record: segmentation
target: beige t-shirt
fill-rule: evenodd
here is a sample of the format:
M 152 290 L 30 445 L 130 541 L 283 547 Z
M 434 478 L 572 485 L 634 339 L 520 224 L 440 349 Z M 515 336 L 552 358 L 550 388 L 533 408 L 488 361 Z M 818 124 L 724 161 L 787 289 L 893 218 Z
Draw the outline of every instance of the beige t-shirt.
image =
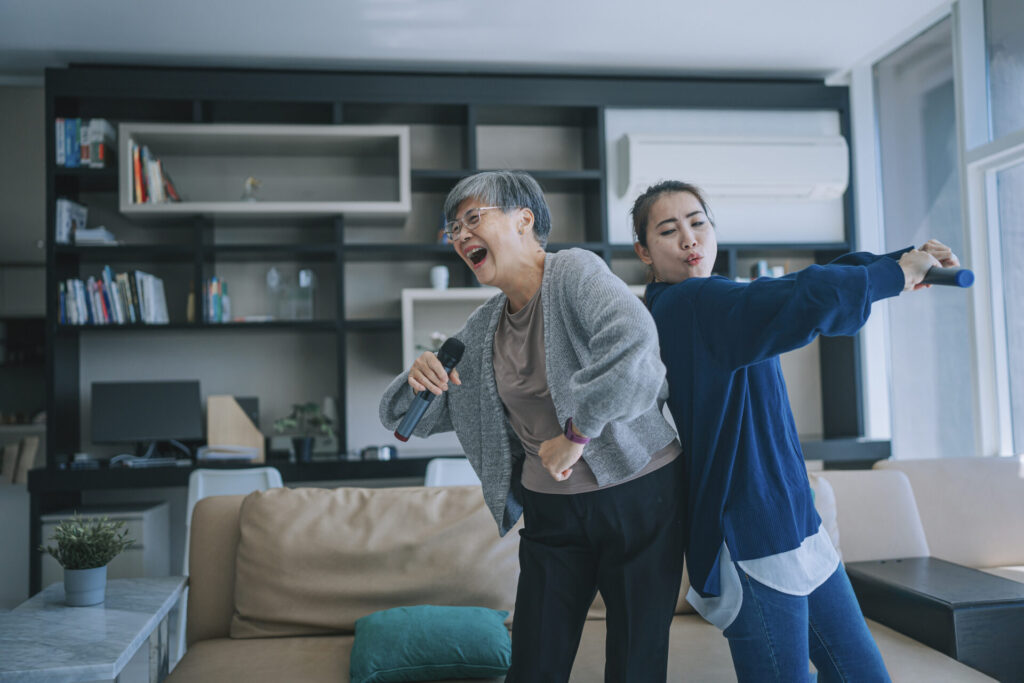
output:
M 556 482 L 544 467 L 538 453 L 542 443 L 563 433 L 565 427 L 559 423 L 547 382 L 545 359 L 543 313 L 539 289 L 523 309 L 513 314 L 509 312 L 507 304 L 498 323 L 494 339 L 493 360 L 497 389 L 513 429 L 523 445 L 526 454 L 520 483 L 527 489 L 540 493 L 575 494 L 602 489 L 583 457 L 573 465 L 571 475 L 566 481 Z M 629 478 L 604 487 L 609 488 L 642 476 L 671 463 L 682 451 L 677 439 L 656 452 L 645 467 Z

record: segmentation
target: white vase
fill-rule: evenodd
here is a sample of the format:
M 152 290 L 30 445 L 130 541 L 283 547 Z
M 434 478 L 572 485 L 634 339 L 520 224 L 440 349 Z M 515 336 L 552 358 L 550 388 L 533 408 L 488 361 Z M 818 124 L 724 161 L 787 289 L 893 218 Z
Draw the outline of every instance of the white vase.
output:
M 105 589 L 107 574 L 107 566 L 95 568 L 76 570 L 64 569 L 64 578 L 65 603 L 70 606 L 86 606 L 100 604 L 105 600 Z

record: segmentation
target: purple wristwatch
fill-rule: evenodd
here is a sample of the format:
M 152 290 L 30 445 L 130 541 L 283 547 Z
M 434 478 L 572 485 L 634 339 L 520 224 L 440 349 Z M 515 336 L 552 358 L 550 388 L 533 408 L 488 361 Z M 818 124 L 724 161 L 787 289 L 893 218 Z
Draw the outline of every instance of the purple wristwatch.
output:
M 590 439 L 580 435 L 575 432 L 572 427 L 572 419 L 571 417 L 566 421 L 564 434 L 566 438 L 575 443 L 583 445 L 589 443 Z

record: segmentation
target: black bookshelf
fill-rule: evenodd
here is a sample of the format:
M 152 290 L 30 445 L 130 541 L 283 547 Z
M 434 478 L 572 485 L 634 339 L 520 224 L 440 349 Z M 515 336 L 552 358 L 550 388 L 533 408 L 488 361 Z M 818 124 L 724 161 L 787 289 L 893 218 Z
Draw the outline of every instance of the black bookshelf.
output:
M 32 547 L 38 546 L 38 515 L 79 500 L 82 488 L 184 485 L 186 473 L 159 470 L 74 472 L 56 469 L 60 456 L 80 450 L 80 339 L 95 334 L 111 345 L 124 333 L 254 334 L 276 330 L 334 336 L 338 414 L 344 417 L 353 387 L 348 386 L 345 360 L 348 334 L 401 335 L 401 319 L 391 317 L 345 319 L 345 269 L 351 265 L 378 262 L 461 265 L 451 247 L 431 240 L 420 243 L 377 241 L 372 243 L 346 242 L 344 216 L 315 219 L 311 225 L 327 236 L 319 242 L 214 244 L 210 223 L 204 216 L 183 216 L 159 224 L 160 241 L 109 246 L 58 245 L 54 241 L 55 199 L 87 193 L 117 193 L 119 169 L 69 169 L 56 166 L 53 132 L 56 117 L 107 118 L 113 122 L 327 124 L 431 124 L 455 129 L 454 150 L 435 168 L 415 167 L 411 172 L 412 194 L 444 195 L 458 180 L 481 169 L 477 134 L 483 126 L 540 124 L 571 127 L 580 131 L 580 168 L 530 170 L 545 191 L 578 195 L 583 216 L 578 241 L 552 243 L 550 251 L 581 246 L 609 262 L 633 255 L 631 246 L 610 243 L 606 203 L 605 108 L 619 107 L 775 110 L 832 110 L 838 112 L 842 133 L 849 137 L 848 89 L 802 79 L 720 79 L 694 78 L 252 70 L 75 65 L 45 72 L 46 157 L 47 289 L 46 307 L 47 467 L 30 478 L 33 518 Z M 173 319 L 170 325 L 74 326 L 59 325 L 58 282 L 106 263 L 130 269 L 136 264 L 158 264 L 185 270 L 194 291 L 199 292 L 212 263 L 274 260 L 330 264 L 335 268 L 334 320 L 212 324 Z M 856 373 L 857 341 L 821 345 L 825 437 L 860 436 L 860 386 Z M 743 252 L 799 251 L 819 260 L 853 247 L 853 188 L 848 189 L 845 203 L 846 241 L 826 244 L 723 244 L 716 271 L 735 277 L 737 255 Z M 286 480 L 331 480 L 361 477 L 409 476 L 420 467 L 393 462 L 366 464 L 341 462 L 287 472 Z M 471 274 L 452 271 L 453 286 L 472 284 Z M 348 426 L 342 421 L 336 430 L 343 449 L 348 447 Z M 38 562 L 32 560 L 32 592 L 39 590 Z

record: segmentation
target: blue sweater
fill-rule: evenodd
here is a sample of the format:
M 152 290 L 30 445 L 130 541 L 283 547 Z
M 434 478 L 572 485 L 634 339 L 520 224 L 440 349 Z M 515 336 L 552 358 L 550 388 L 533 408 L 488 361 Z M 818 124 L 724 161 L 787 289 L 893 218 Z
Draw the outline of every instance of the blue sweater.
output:
M 882 256 L 861 252 L 846 255 L 825 266 L 813 266 L 778 279 L 763 278 L 744 284 L 723 277 L 693 278 L 674 285 L 651 283 L 645 294 L 658 330 L 662 358 L 668 372 L 669 404 L 688 461 L 689 479 L 687 567 L 693 587 L 704 597 L 720 595 L 718 564 L 720 548 L 724 539 L 735 562 L 765 557 L 797 548 L 805 538 L 817 532 L 821 521 L 815 509 L 778 355 L 810 343 L 817 336 L 853 335 L 867 320 L 872 302 L 901 293 L 905 277 L 895 259 L 899 253 Z

